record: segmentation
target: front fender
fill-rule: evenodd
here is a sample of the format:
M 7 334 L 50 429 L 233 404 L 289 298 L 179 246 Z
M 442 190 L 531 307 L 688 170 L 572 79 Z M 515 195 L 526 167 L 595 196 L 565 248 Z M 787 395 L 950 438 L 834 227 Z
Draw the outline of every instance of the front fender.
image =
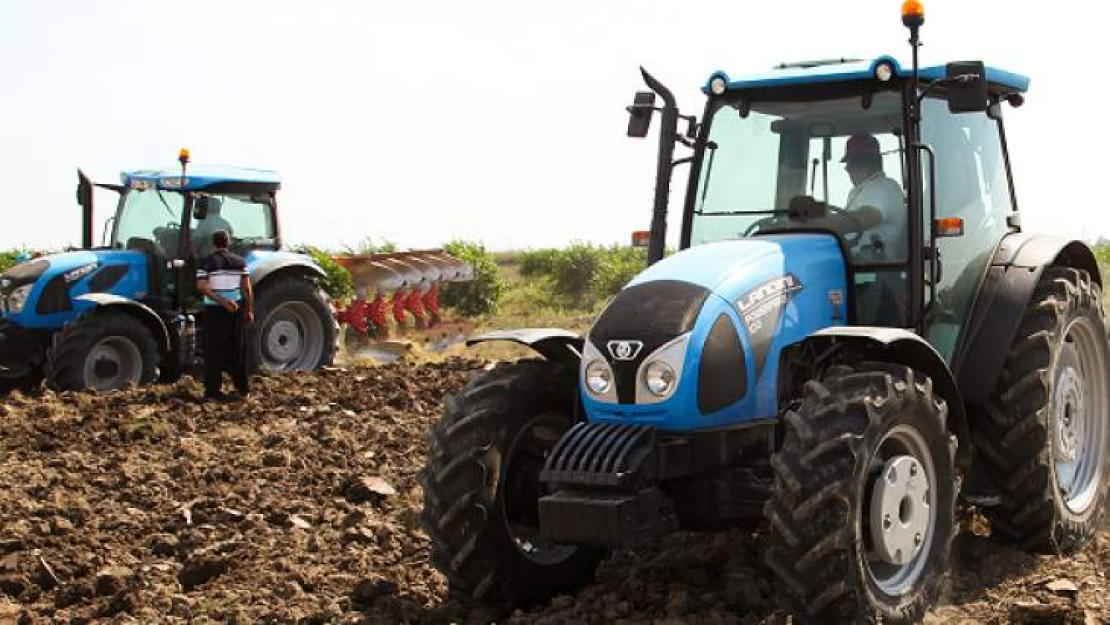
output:
M 528 346 L 549 360 L 561 362 L 575 369 L 579 366 L 584 339 L 579 335 L 572 332 L 556 328 L 528 328 L 524 329 L 490 331 L 470 338 L 466 342 L 467 346 L 485 342 L 506 341 Z
M 959 442 L 957 453 L 957 463 L 964 471 L 970 467 L 971 457 L 971 442 L 969 425 L 963 398 L 953 374 L 940 354 L 920 336 L 904 329 L 884 327 L 852 326 L 831 326 L 813 333 L 805 341 L 849 342 L 860 345 L 864 350 L 887 362 L 891 362 L 914 368 L 930 377 L 935 391 L 946 400 L 948 408 L 948 429 L 956 435 Z
M 90 293 L 73 298 L 78 301 L 87 301 L 95 304 L 96 308 L 90 308 L 87 312 L 114 307 L 122 308 L 135 315 L 151 330 L 164 352 L 172 351 L 172 345 L 168 329 L 160 316 L 151 308 L 140 302 L 108 293 Z

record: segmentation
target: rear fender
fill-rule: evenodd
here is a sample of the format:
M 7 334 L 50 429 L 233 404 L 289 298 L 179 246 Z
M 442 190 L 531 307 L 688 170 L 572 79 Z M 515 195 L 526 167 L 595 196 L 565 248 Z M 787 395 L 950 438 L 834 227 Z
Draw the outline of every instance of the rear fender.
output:
M 256 286 L 268 277 L 289 271 L 306 274 L 315 277 L 326 277 L 325 272 L 306 255 L 283 252 L 268 254 L 255 263 L 249 263 L 249 269 L 252 285 Z
M 828 348 L 836 344 L 853 346 L 878 360 L 896 363 L 913 368 L 931 377 L 935 392 L 945 399 L 948 407 L 947 427 L 958 438 L 957 463 L 963 472 L 970 468 L 971 458 L 971 438 L 965 406 L 954 376 L 941 356 L 931 345 L 918 335 L 903 329 L 882 327 L 854 326 L 835 326 L 823 329 L 810 335 L 804 340 L 823 342 Z
M 1002 239 L 986 272 L 964 331 L 964 338 L 953 362 L 963 396 L 969 404 L 978 404 L 986 400 L 995 387 L 1021 320 L 1031 299 L 1035 287 L 1045 267 L 1058 265 L 1087 270 L 1094 281 L 1103 286 L 1097 262 L 1091 250 L 1081 241 L 1050 235 L 1014 233 Z
M 82 314 L 108 309 L 119 310 L 136 317 L 149 329 L 158 343 L 163 354 L 173 351 L 169 331 L 161 317 L 151 308 L 140 302 L 116 295 L 105 293 L 91 293 L 76 297 L 75 300 L 92 302 L 97 306 Z
M 506 341 L 528 346 L 548 360 L 561 362 L 576 370 L 579 365 L 584 341 L 580 335 L 557 328 L 531 328 L 529 329 L 501 330 L 492 331 L 469 338 L 466 342 L 467 346 L 485 342 Z

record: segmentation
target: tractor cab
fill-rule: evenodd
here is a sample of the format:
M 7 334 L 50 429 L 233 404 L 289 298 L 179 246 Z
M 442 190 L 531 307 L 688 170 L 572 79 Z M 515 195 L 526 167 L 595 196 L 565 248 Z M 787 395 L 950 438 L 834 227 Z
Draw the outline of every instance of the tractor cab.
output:
M 1001 117 L 1001 103 L 1020 104 L 1029 79 L 975 62 L 906 69 L 892 56 L 868 60 L 805 61 L 734 79 L 723 72 L 711 74 L 703 90 L 709 96 L 701 124 L 690 118 L 690 130 L 685 138 L 665 127 L 659 141 L 683 142 L 695 152 L 683 160 L 660 159 L 660 187 L 666 189 L 672 166 L 688 160 L 691 166 L 678 249 L 702 244 L 795 232 L 836 238 L 846 261 L 848 324 L 900 327 L 922 333 L 948 361 L 958 352 L 960 329 L 969 311 L 972 295 L 998 241 L 1018 226 Z M 628 134 L 640 137 L 646 133 L 656 93 L 637 93 Z M 663 87 L 645 72 L 645 78 L 655 91 Z
M 921 98 L 911 86 L 916 76 L 890 56 L 867 61 L 821 61 L 779 66 L 770 72 L 732 79 L 720 72 L 711 75 L 704 89 L 709 97 L 697 141 L 682 222 L 680 248 L 719 241 L 794 232 L 836 237 L 847 262 L 849 318 L 851 324 L 922 329 L 943 355 L 951 356 L 974 290 L 996 242 L 1015 225 L 1015 211 L 1001 122 L 999 101 L 1019 102 L 1028 80 L 990 67 L 983 78 L 969 79 L 966 65 L 922 67 L 916 79 L 927 85 Z M 961 102 L 966 84 L 978 82 L 983 100 L 970 107 Z
M 231 234 L 231 250 L 244 256 L 251 251 L 281 249 L 276 211 L 276 192 L 281 186 L 276 172 L 230 167 L 193 167 L 184 174 L 179 170 L 146 170 L 123 172 L 121 185 L 101 185 L 118 191 L 120 195 L 116 211 L 106 224 L 105 244 L 108 249 L 138 251 L 145 255 L 149 284 L 146 300 L 156 311 L 196 307 L 194 281 L 196 263 L 211 251 L 211 236 L 215 231 L 224 230 Z M 91 217 L 91 195 L 80 191 L 79 196 L 90 203 L 85 215 Z M 82 176 L 79 186 L 89 185 L 87 179 Z

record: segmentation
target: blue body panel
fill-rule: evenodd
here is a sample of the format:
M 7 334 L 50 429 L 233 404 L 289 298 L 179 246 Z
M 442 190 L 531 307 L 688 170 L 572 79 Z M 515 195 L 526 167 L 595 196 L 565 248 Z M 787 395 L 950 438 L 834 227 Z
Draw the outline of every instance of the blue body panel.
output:
M 35 283 L 24 308 L 19 314 L 9 314 L 4 316 L 18 326 L 34 329 L 54 330 L 97 305 L 92 302 L 73 299 L 90 292 L 90 282 L 97 273 L 107 266 L 120 265 L 127 267 L 127 271 L 120 280 L 104 292 L 135 300 L 145 298 L 148 281 L 147 259 L 141 252 L 125 250 L 96 250 L 69 252 L 42 257 L 49 261 L 49 268 Z M 47 284 L 58 275 L 75 272 L 75 279 L 66 282 L 72 305 L 72 310 L 44 315 L 36 312 L 36 306 Z
M 776 417 L 778 410 L 777 382 L 779 351 L 823 328 L 846 323 L 846 266 L 838 241 L 830 234 L 787 234 L 712 243 L 686 249 L 654 264 L 631 281 L 628 286 L 656 280 L 680 280 L 700 285 L 711 291 L 695 322 L 674 394 L 658 404 L 622 404 L 599 401 L 582 387 L 582 395 L 588 418 L 594 422 L 651 424 L 665 431 L 684 431 L 715 427 L 763 418 Z M 728 316 L 738 332 L 743 350 L 748 391 L 740 400 L 713 413 L 704 415 L 698 409 L 698 364 L 702 358 L 703 346 L 717 318 L 722 313 Z M 741 316 L 740 302 L 762 285 L 789 275 L 796 279 L 797 288 L 789 294 L 774 325 L 763 331 L 771 334 L 762 369 L 757 369 L 753 338 Z M 720 384 L 740 383 L 740 381 L 716 380 Z
M 280 177 L 277 172 L 269 170 L 224 166 L 207 166 L 197 165 L 188 167 L 183 181 L 180 168 L 169 168 L 162 170 L 142 170 L 122 172 L 121 177 L 123 185 L 127 187 L 156 186 L 160 189 L 169 190 L 200 190 L 216 184 L 227 183 L 246 183 L 273 186 L 276 190 L 280 185 Z
M 904 78 L 912 76 L 912 66 L 902 66 L 893 56 L 882 56 L 870 61 L 853 61 L 809 67 L 791 67 L 732 78 L 722 71 L 714 72 L 702 87 L 705 93 L 710 93 L 710 82 L 717 77 L 722 77 L 726 81 L 728 90 L 758 89 L 833 82 L 874 79 L 875 67 L 881 62 L 891 63 L 897 76 Z M 1013 91 L 1024 92 L 1028 90 L 1030 79 L 1025 76 L 993 67 L 986 67 L 986 77 L 989 82 Z M 943 64 L 919 68 L 919 76 L 924 82 L 946 77 L 946 69 Z

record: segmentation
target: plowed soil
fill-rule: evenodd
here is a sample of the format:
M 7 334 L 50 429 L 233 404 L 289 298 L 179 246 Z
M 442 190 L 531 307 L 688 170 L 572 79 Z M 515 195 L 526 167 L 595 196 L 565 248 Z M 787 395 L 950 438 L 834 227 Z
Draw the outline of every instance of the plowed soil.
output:
M 429 565 L 427 538 L 416 522 L 422 496 L 415 478 L 425 455 L 424 431 L 439 417 L 442 395 L 457 390 L 484 362 L 454 359 L 439 363 L 344 367 L 315 374 L 258 378 L 255 396 L 242 404 L 203 404 L 191 379 L 167 386 L 100 394 L 9 395 L 0 401 L 0 623 L 82 622 L 482 623 L 488 616 L 447 602 L 445 580 Z M 600 570 L 598 584 L 573 597 L 558 597 L 550 606 L 509 617 L 511 623 L 602 623 L 715 624 L 788 622 L 775 608 L 773 583 L 760 560 L 757 530 L 713 535 L 677 535 L 650 551 L 615 556 Z M 981 522 L 961 536 L 946 603 L 927 618 L 933 622 L 996 622 L 1089 623 L 1110 621 L 1110 595 L 1105 575 L 1110 553 L 1110 533 L 1102 532 L 1079 556 L 1028 556 L 988 537 Z

